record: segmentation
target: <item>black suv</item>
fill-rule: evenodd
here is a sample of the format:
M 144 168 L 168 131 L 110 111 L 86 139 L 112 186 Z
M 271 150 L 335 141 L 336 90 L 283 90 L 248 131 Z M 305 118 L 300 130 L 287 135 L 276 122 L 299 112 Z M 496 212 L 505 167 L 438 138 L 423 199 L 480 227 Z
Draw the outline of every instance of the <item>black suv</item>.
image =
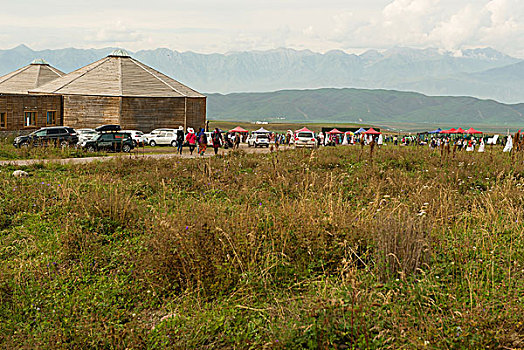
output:
M 66 146 L 75 145 L 78 141 L 78 136 L 75 130 L 69 127 L 46 127 L 35 131 L 28 135 L 16 137 L 13 143 L 14 147 L 39 146 L 51 145 L 58 146 Z
M 81 144 L 81 147 L 90 152 L 99 151 L 130 152 L 134 148 L 134 144 L 130 134 L 121 132 L 113 132 L 111 133 L 101 133 L 90 140 L 86 141 Z

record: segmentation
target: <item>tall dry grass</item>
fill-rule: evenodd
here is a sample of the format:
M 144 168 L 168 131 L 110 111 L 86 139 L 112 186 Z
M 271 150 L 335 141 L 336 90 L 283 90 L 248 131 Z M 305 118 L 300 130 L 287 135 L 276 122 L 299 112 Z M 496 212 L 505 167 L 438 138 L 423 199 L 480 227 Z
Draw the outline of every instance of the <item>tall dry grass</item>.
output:
M 523 164 L 501 154 L 456 154 L 454 159 L 420 148 L 390 148 L 376 149 L 373 159 L 353 148 L 289 151 L 254 156 L 239 152 L 208 159 L 154 161 L 126 159 L 80 166 L 42 165 L 26 168 L 33 176 L 25 179 L 13 179 L 8 168 L 0 173 L 1 244 L 0 293 L 1 341 L 11 347 L 252 348 L 269 347 L 320 348 L 517 347 L 522 343 L 523 244 L 522 239 Z

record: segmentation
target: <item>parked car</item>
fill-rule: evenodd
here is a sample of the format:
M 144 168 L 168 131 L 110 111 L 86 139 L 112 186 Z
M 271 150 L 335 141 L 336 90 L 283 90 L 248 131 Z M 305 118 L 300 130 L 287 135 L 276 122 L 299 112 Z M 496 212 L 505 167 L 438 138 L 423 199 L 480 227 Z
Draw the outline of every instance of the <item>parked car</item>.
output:
M 247 139 L 248 147 L 269 147 L 270 142 L 267 134 L 253 134 Z
M 313 148 L 317 146 L 317 141 L 313 132 L 309 131 L 305 131 L 301 132 L 298 132 L 295 137 L 294 142 L 296 148 L 303 147 L 308 147 Z
M 149 145 L 153 147 L 159 145 L 170 145 L 174 147 L 176 147 L 177 143 L 177 135 L 176 130 L 172 130 L 174 131 L 164 131 L 157 134 L 149 141 Z
M 145 143 L 150 145 L 151 141 L 162 132 L 175 132 L 176 134 L 176 129 L 163 128 L 159 128 L 154 130 L 149 133 L 143 135 L 144 141 Z
M 123 130 L 120 132 L 124 132 L 130 134 L 136 148 L 138 146 L 144 146 L 145 144 L 144 132 L 137 130 Z
M 121 130 L 121 126 L 119 125 L 115 125 L 112 124 L 108 125 L 103 125 L 96 128 L 95 127 L 95 131 L 100 133 L 105 132 L 116 132 Z
M 13 145 L 16 147 L 39 146 L 49 145 L 62 146 L 62 147 L 76 144 L 78 141 L 78 136 L 76 132 L 73 128 L 59 126 L 61 127 L 48 127 L 42 128 L 33 132 L 28 135 L 16 137 L 14 140 Z
M 101 133 L 96 136 L 92 139 L 87 141 L 84 141 L 81 145 L 82 148 L 90 152 L 99 151 L 130 152 L 134 147 L 134 143 L 132 139 L 130 134 L 122 132 L 111 132 L 107 133 Z
M 76 131 L 78 135 L 78 142 L 79 144 L 83 142 L 91 139 L 98 135 L 98 132 L 93 129 L 90 129 L 87 128 L 83 129 L 76 129 Z

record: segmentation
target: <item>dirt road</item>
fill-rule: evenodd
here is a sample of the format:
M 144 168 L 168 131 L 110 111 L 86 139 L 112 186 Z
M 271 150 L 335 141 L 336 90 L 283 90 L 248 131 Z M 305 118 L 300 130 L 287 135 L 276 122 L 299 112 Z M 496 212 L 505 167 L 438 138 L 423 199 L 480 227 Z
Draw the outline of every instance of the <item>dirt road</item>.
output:
M 114 155 L 99 157 L 73 158 L 59 159 L 37 159 L 15 160 L 8 160 L 0 161 L 0 166 L 25 166 L 35 164 L 45 164 L 49 163 L 62 164 L 84 164 L 96 161 L 104 161 L 121 158 L 122 159 L 151 159 L 182 158 L 199 158 L 199 157 L 195 150 L 191 156 L 186 148 L 181 156 L 173 151 L 173 148 L 169 147 L 170 148 L 156 148 L 138 149 L 128 154 L 121 153 Z M 267 153 L 271 150 L 267 148 L 251 148 L 246 145 L 241 145 L 240 149 L 248 153 Z M 208 148 L 204 157 L 210 157 L 214 155 L 214 152 L 212 148 Z M 219 149 L 219 154 L 226 154 L 232 150 Z

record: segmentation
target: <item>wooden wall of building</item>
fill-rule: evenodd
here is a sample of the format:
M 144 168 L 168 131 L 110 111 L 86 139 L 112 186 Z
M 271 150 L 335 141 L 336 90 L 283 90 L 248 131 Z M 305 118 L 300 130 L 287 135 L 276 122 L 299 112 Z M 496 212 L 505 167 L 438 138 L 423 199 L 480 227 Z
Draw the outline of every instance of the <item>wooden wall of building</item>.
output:
M 110 124 L 119 124 L 120 114 L 120 97 L 95 96 L 65 95 L 63 97 L 63 125 L 75 128 L 94 128 L 101 125 Z
M 205 128 L 206 124 L 206 98 L 187 98 L 187 127 L 191 127 L 197 130 L 202 127 Z
M 93 128 L 106 124 L 119 124 L 126 129 L 135 129 L 147 132 L 157 128 L 176 128 L 180 126 L 196 128 L 205 127 L 206 117 L 206 98 L 168 97 L 164 98 L 91 96 L 71 95 L 58 96 L 54 95 L 0 95 L 0 113 L 6 113 L 7 119 L 7 128 L 0 131 L 32 130 L 47 126 L 47 111 L 56 111 L 57 125 L 63 125 L 75 128 Z M 24 111 L 37 111 L 36 123 L 35 127 L 24 127 Z
M 30 95 L 0 94 L 0 113 L 6 113 L 7 121 L 6 128 L 2 128 L 0 131 L 30 131 L 47 126 L 52 126 L 47 124 L 47 111 L 56 111 L 56 125 L 61 125 L 62 121 L 62 109 L 61 96 L 51 95 Z M 36 125 L 27 127 L 25 124 L 25 112 L 36 112 Z
M 157 98 L 151 97 L 122 97 L 121 117 L 120 122 L 123 129 L 135 129 L 147 132 L 157 128 L 178 128 L 179 126 L 190 127 L 199 127 L 205 125 L 205 98 L 187 98 L 187 107 L 185 97 L 176 98 L 176 97 Z M 192 100 L 203 100 L 203 105 L 201 101 L 189 101 Z M 187 126 L 186 123 L 186 109 L 187 111 Z

